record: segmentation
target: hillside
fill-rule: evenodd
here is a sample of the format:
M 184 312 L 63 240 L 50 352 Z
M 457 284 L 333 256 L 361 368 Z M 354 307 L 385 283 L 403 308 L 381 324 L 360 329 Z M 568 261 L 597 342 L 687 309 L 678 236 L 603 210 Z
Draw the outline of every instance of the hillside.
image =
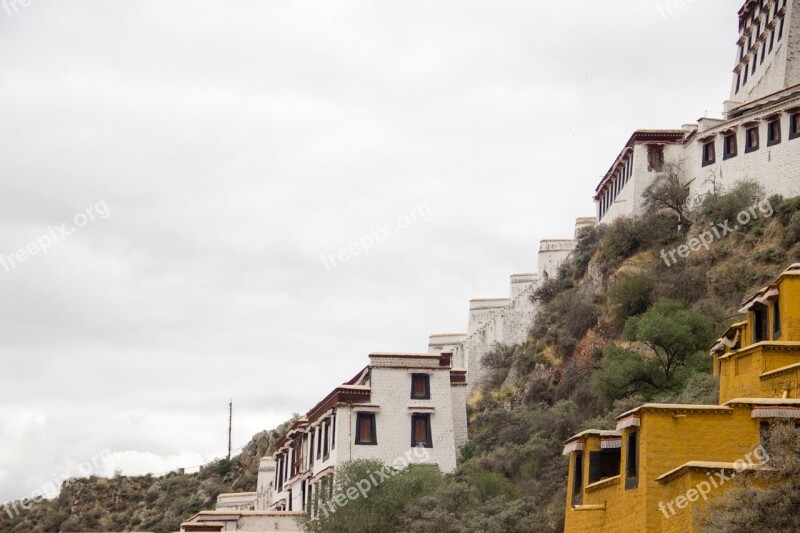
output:
M 651 213 L 643 219 L 625 219 L 581 231 L 575 253 L 561 268 L 558 278 L 545 281 L 533 296 L 542 306 L 525 342 L 511 346 L 496 346 L 482 361 L 491 372 L 469 401 L 470 443 L 461 452 L 461 461 L 455 476 L 444 476 L 421 470 L 393 477 L 364 500 L 308 527 L 314 531 L 451 532 L 493 531 L 554 533 L 563 529 L 567 465 L 561 454 L 563 440 L 587 427 L 613 427 L 614 416 L 644 401 L 715 403 L 717 390 L 706 348 L 736 319 L 742 297 L 767 283 L 791 263 L 800 261 L 800 199 L 768 198 L 753 183 L 741 183 L 729 191 L 718 191 L 690 210 L 682 190 L 650 190 Z M 172 531 L 195 511 L 212 508 L 219 492 L 254 490 L 259 457 L 270 452 L 283 428 L 258 435 L 231 464 L 221 461 L 207 466 L 201 474 L 81 480 L 63 488 L 60 498 L 39 504 L 16 520 L 0 515 L 0 533 L 79 531 Z M 363 520 L 366 515 L 382 517 L 379 522 Z M 736 231 L 720 231 L 727 224 Z M 344 468 L 343 475 L 357 475 Z
M 0 533 L 30 533 L 112 531 L 145 531 L 157 533 L 178 531 L 181 522 L 198 511 L 213 508 L 219 493 L 255 491 L 259 460 L 273 451 L 275 444 L 284 433 L 287 423 L 274 430 L 262 432 L 254 436 L 238 456 L 229 461 L 222 459 L 206 465 L 199 473 L 187 474 L 171 473 L 163 477 L 143 476 L 120 476 L 110 479 L 94 477 L 65 482 L 57 499 L 36 503 L 13 519 L 4 512 L 0 517 Z

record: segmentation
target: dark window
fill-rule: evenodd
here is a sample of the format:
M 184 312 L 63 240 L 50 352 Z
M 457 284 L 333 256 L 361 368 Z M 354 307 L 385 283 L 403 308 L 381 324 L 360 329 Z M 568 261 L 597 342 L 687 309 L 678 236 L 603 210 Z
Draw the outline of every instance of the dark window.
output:
M 756 127 L 748 128 L 746 131 L 746 137 L 745 152 L 748 153 L 756 151 L 759 149 L 759 130 L 757 126 Z
M 768 340 L 768 311 L 767 307 L 761 304 L 757 304 L 753 309 L 754 325 L 754 342 L 759 342 Z
M 277 484 L 278 488 L 278 492 L 281 492 L 283 488 L 284 475 L 283 462 L 283 457 L 278 459 L 277 467 L 278 473 L 278 480 Z
M 412 414 L 411 441 L 411 447 L 422 446 L 426 448 L 433 448 L 432 441 L 430 418 L 431 414 Z
M 360 445 L 377 445 L 376 433 L 375 414 L 371 413 L 357 413 L 357 431 L 355 444 Z
M 760 62 L 762 65 L 764 61 L 766 56 L 766 43 L 763 43 L 762 46 L 762 51 L 760 61 Z
M 715 163 L 715 145 L 714 140 L 703 144 L 702 152 L 703 152 L 702 166 L 707 166 Z
M 323 449 L 323 460 L 327 460 L 329 456 L 330 449 L 329 448 L 330 426 L 330 419 L 327 419 L 324 424 Z
M 572 505 L 581 505 L 582 501 L 583 483 L 583 453 L 576 453 L 574 463 L 573 482 L 572 501 Z
M 758 56 L 757 52 L 756 52 L 753 57 L 752 68 L 752 74 L 755 74 L 757 67 L 758 61 L 757 63 Z
M 430 399 L 430 376 L 427 374 L 412 374 L 411 399 Z
M 773 304 L 773 340 L 778 340 L 781 335 L 781 318 L 779 301 L 775 301 Z
M 287 499 L 288 503 L 288 511 L 293 511 L 293 504 L 292 489 L 288 489 L 288 495 Z
M 657 145 L 649 145 L 648 148 L 648 171 L 654 171 L 659 172 L 663 169 L 664 159 L 664 147 Z
M 737 73 L 736 86 L 736 93 L 737 95 L 740 90 L 741 82 L 741 73 L 739 72 Z
M 778 40 L 779 42 L 782 38 L 784 26 L 784 20 L 785 19 L 781 18 L 780 23 L 778 35 Z
M 724 137 L 723 146 L 724 148 L 723 159 L 726 160 L 737 156 L 737 137 L 736 133 L 733 133 Z
M 748 80 L 748 75 L 749 71 L 747 67 L 748 66 L 746 63 L 743 70 L 744 72 L 743 84 L 747 85 L 746 84 Z
M 312 429 L 310 433 L 310 442 L 309 447 L 310 445 L 309 458 L 309 466 L 313 466 L 315 458 L 314 450 L 315 436 L 315 430 Z
M 303 451 L 304 443 L 302 439 L 298 439 L 294 444 L 293 449 L 292 465 L 291 474 L 291 478 L 297 475 L 303 470 L 304 464 L 304 460 Z
M 790 122 L 789 139 L 794 139 L 800 137 L 800 113 L 795 113 L 790 116 Z
M 317 428 L 317 460 L 321 459 L 322 455 L 322 445 L 323 429 L 324 428 L 321 427 Z
M 331 443 L 331 450 L 335 449 L 336 439 L 336 419 L 337 417 L 335 413 L 332 417 L 332 422 Z
M 769 122 L 768 125 L 768 146 L 772 146 L 781 143 L 781 123 L 780 119 L 776 119 Z
M 771 53 L 773 51 L 775 38 L 775 31 L 773 30 L 770 34 L 770 38 L 769 51 Z
M 306 485 L 306 480 L 302 480 L 301 483 L 301 510 L 304 511 L 306 510 L 306 500 L 307 496 Z
M 590 452 L 589 457 L 589 484 L 594 483 L 609 478 L 617 476 L 620 474 L 621 449 L 610 449 L 597 452 Z
M 625 488 L 628 489 L 638 488 L 638 431 L 631 431 L 628 436 L 627 440 L 626 461 L 626 479 Z

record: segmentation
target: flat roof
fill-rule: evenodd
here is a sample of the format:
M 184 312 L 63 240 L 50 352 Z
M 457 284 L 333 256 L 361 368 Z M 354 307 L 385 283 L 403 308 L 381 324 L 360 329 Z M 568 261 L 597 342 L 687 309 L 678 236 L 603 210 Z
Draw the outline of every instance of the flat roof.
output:
M 678 410 L 683 411 L 733 411 L 730 407 L 715 405 L 676 404 L 666 404 L 648 403 L 626 412 L 618 416 L 616 420 L 619 420 L 646 410 L 657 411 L 674 411 Z

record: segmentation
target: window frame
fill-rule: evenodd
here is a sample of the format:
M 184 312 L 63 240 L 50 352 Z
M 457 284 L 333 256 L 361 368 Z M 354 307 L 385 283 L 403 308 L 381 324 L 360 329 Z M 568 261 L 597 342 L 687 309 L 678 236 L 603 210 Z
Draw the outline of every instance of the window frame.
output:
M 431 399 L 430 375 L 425 373 L 411 373 L 411 388 L 410 399 L 415 400 L 427 400 Z M 417 395 L 416 388 L 416 384 L 418 379 L 422 379 L 424 384 L 424 391 L 421 395 Z
M 355 445 L 377 445 L 376 417 L 375 413 L 365 412 L 356 412 L 356 426 Z M 371 437 L 371 441 L 361 441 L 361 423 L 362 419 L 366 419 L 370 420 Z
M 335 411 L 331 418 L 332 419 L 331 440 L 331 444 L 330 449 L 333 450 L 335 449 L 336 439 L 336 425 L 337 415 Z
M 772 340 L 777 341 L 781 337 L 782 331 L 780 304 L 780 302 L 776 298 L 772 305 Z
M 581 505 L 583 501 L 583 470 L 584 456 L 583 452 L 577 452 L 575 455 L 573 465 L 573 481 L 571 502 L 573 506 L 576 505 Z
M 309 439 L 309 467 L 313 467 L 315 460 L 315 436 L 316 438 L 315 432 L 315 428 L 312 428 L 309 433 L 310 438 Z
M 753 344 L 766 341 L 769 341 L 769 308 L 762 304 L 756 304 L 753 308 L 752 312 L 753 318 Z
M 427 448 L 433 448 L 431 425 L 431 413 L 413 413 L 411 419 L 411 446 L 412 448 L 420 446 Z M 425 422 L 426 441 L 421 441 L 417 439 L 416 429 L 417 423 L 420 419 Z
M 738 136 L 736 132 L 723 136 L 723 160 L 726 160 L 734 158 L 738 155 Z M 729 150 L 729 140 L 733 138 L 733 143 L 732 150 Z
M 702 166 L 704 167 L 715 164 L 716 160 L 716 145 L 715 140 L 711 140 L 703 143 L 702 146 Z
M 323 429 L 323 461 L 329 460 L 330 455 L 330 440 L 329 442 L 330 434 L 330 420 L 328 417 L 322 425 Z
M 788 139 L 791 140 L 800 137 L 800 112 L 790 114 L 789 127 L 789 132 Z
M 767 123 L 767 145 L 768 147 L 776 145 L 781 143 L 782 139 L 782 122 L 780 118 L 775 118 L 777 119 L 772 120 Z M 777 135 L 773 139 L 773 126 L 777 126 Z
M 607 479 L 619 476 L 621 468 L 621 449 L 606 449 L 589 452 L 589 473 L 588 484 L 592 484 Z
M 625 478 L 625 490 L 638 488 L 639 470 L 640 470 L 639 459 L 639 441 L 638 436 L 639 432 L 636 430 L 631 430 L 627 436 L 627 444 L 625 454 L 626 459 Z
M 745 129 L 745 153 L 751 153 L 759 150 L 760 146 L 760 126 L 753 126 Z M 755 132 L 755 144 L 751 144 L 751 132 Z

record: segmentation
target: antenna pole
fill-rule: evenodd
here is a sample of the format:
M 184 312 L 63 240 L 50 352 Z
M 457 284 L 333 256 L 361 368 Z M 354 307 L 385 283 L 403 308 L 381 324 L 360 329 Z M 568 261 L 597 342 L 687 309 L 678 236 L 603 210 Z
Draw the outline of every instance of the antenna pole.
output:
M 228 440 L 228 462 L 231 458 L 232 444 L 232 399 L 230 399 L 229 404 L 229 417 Z

